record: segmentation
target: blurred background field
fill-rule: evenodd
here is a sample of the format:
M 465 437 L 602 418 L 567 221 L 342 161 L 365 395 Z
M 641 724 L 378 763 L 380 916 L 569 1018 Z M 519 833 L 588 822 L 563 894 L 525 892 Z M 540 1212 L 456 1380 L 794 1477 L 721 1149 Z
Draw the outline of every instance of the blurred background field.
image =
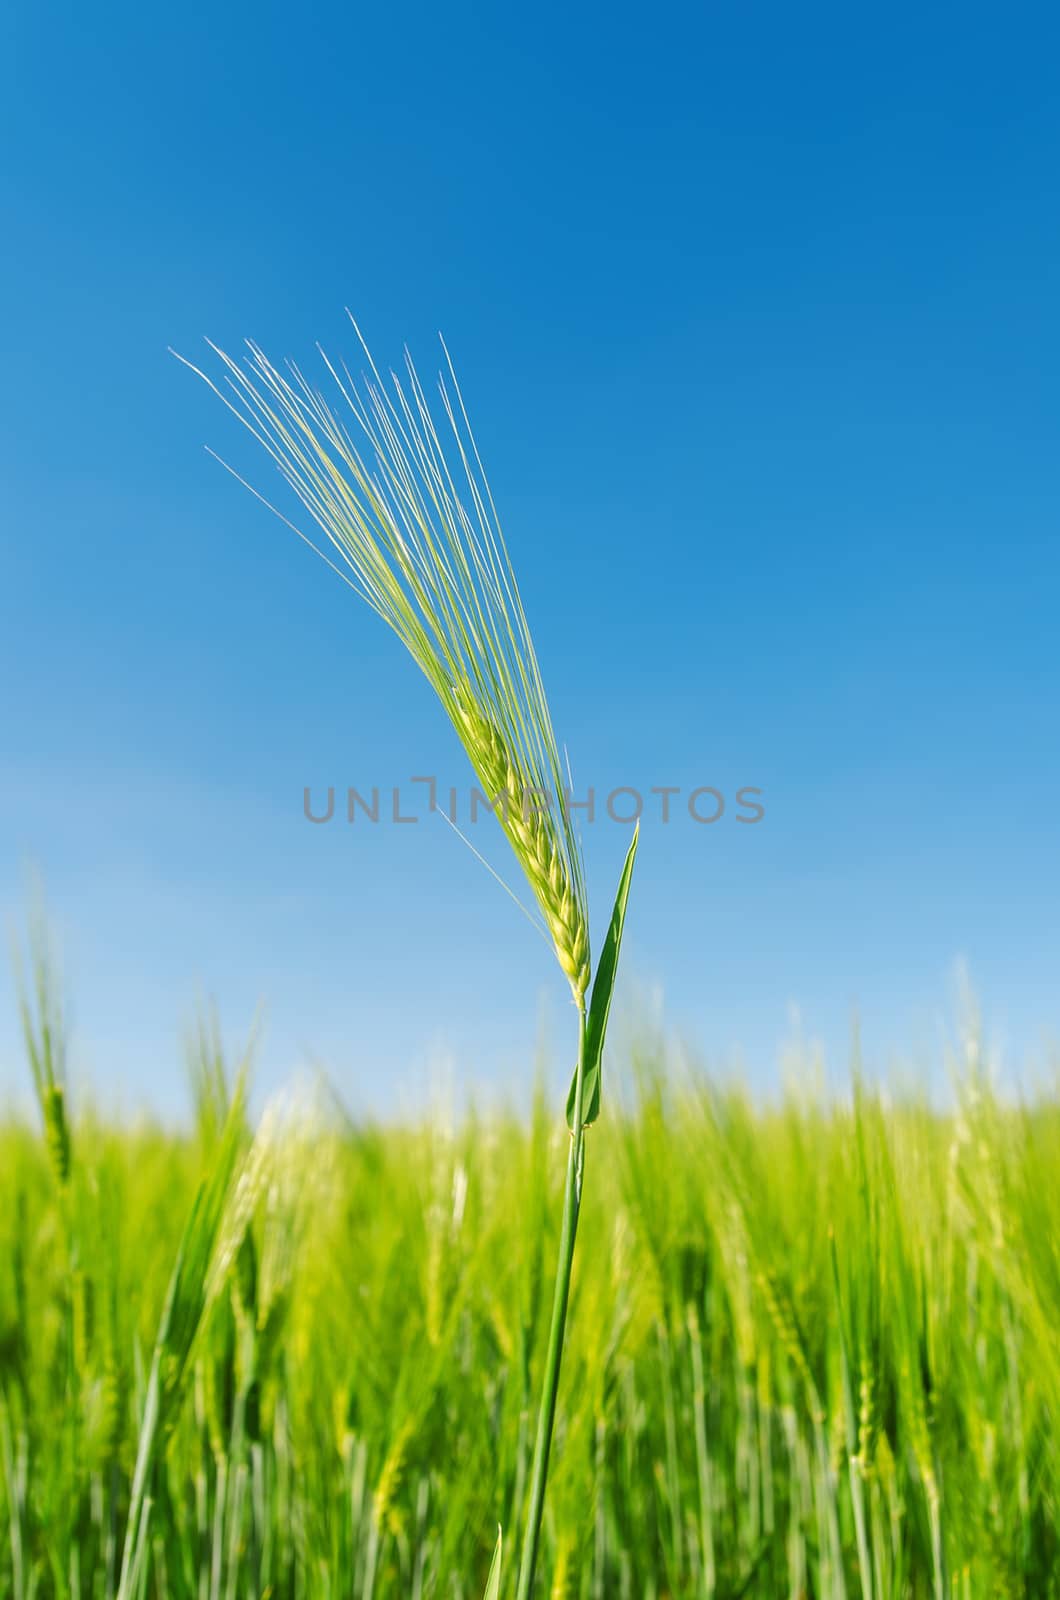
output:
M 498 1522 L 514 1537 L 525 1494 L 567 1138 L 560 1108 L 540 1088 L 529 1116 L 498 1112 L 354 1126 L 322 1084 L 272 1100 L 253 1130 L 210 1021 L 189 1050 L 190 1117 L 184 1129 L 109 1123 L 66 1101 L 59 1013 L 44 986 L 27 1017 L 38 1068 L 50 1049 L 54 1093 L 43 1084 L 43 1121 L 9 1117 L 0 1131 L 0 1594 L 109 1600 L 117 1589 L 136 1447 L 158 1322 L 199 1178 L 219 1171 L 217 1232 L 203 1271 L 203 1320 L 183 1366 L 166 1353 L 161 1373 L 173 1392 L 150 1477 L 138 1594 L 204 1600 L 253 1596 L 480 1597 Z M 538 1592 L 564 1600 L 627 1597 L 1050 1595 L 1058 1592 L 1060 1102 L 1049 1092 L 1022 1106 L 992 1094 L 974 1026 L 966 1032 L 947 1108 L 858 1084 L 836 1099 L 804 1079 L 771 1105 L 717 1084 L 651 1035 L 631 1035 L 612 1061 L 605 1117 L 589 1136 L 587 1183 Z

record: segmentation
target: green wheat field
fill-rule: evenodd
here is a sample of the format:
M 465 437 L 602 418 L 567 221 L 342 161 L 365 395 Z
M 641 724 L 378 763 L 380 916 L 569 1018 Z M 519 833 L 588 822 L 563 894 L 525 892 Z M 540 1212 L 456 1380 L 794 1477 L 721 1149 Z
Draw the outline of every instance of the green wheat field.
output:
M 107 1125 L 64 1088 L 61 1016 L 43 980 L 24 1017 L 41 1115 L 0 1128 L 0 1595 L 110 1600 L 116 1594 L 201 1600 L 271 1597 L 481 1597 L 499 1524 L 514 1542 L 527 1492 L 568 1131 L 543 1086 L 528 1117 L 495 1113 L 385 1127 L 353 1125 L 322 1086 L 271 1103 L 251 1125 L 240 1065 L 225 1063 L 214 1025 L 203 1025 L 190 1049 L 188 1129 Z M 832 1099 L 799 1088 L 769 1107 L 673 1059 L 651 1039 L 615 1048 L 606 1112 L 586 1136 L 586 1185 L 536 1591 L 562 1600 L 636 1597 L 1047 1596 L 1059 1593 L 1060 1106 L 1054 1096 L 1021 1105 L 992 1096 L 973 1037 L 964 1048 L 949 1111 L 863 1086 Z M 501 1595 L 513 1590 L 516 1566 L 506 1560 Z

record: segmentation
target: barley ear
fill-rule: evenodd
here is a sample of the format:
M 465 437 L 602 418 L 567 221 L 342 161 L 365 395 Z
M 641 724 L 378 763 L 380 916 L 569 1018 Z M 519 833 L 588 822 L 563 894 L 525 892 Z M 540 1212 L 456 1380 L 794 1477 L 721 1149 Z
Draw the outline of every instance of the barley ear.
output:
M 322 547 L 289 521 L 288 525 L 394 630 L 435 691 L 488 794 L 505 797 L 501 825 L 530 886 L 557 958 L 581 1011 L 590 977 L 587 898 L 580 845 L 566 805 L 564 771 L 530 631 L 493 500 L 452 365 L 438 379 L 444 424 L 437 426 L 415 368 L 407 357 L 404 374 L 385 384 L 362 341 L 369 371 L 356 383 L 348 369 L 323 358 L 336 398 L 328 399 L 291 363 L 280 371 L 252 344 L 242 363 L 211 346 L 222 367 L 218 382 L 195 370 L 262 446 L 323 536 Z
M 21 1028 L 43 1123 L 44 1140 L 52 1170 L 60 1189 L 65 1189 L 71 1172 L 71 1139 L 66 1098 L 66 1024 L 58 966 L 43 913 L 38 911 L 31 921 L 29 935 L 29 976 L 25 977 L 18 947 L 14 954 Z
M 518 759 L 509 752 L 503 733 L 476 702 L 470 684 L 464 683 L 455 692 L 456 712 L 453 721 L 491 805 L 501 804 L 498 818 L 540 907 L 560 966 L 567 977 L 579 1009 L 583 1005 L 590 974 L 590 954 L 584 896 L 580 894 L 566 843 L 556 825 L 549 793 L 546 801 L 533 781 L 521 771 Z

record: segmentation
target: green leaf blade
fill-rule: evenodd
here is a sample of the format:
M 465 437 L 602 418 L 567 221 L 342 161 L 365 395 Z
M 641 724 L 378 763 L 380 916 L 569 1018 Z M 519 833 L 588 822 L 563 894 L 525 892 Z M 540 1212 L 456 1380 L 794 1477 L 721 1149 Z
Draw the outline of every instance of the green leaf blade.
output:
M 586 1031 L 582 1127 L 590 1126 L 599 1117 L 602 1091 L 602 1055 L 616 976 L 630 887 L 639 838 L 639 823 L 627 853 L 620 879 L 610 923 L 593 984 Z M 574 1124 L 577 1077 L 576 1071 L 568 1093 L 567 1108 L 568 1125 L 574 1132 Z
M 500 1592 L 502 1545 L 502 1532 L 499 1527 L 497 1540 L 483 1600 L 498 1600 Z

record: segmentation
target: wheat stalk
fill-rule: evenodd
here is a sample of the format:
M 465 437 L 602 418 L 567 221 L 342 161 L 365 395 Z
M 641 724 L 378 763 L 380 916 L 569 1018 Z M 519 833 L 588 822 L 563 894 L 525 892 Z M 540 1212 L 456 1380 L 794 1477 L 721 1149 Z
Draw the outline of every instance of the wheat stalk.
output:
M 571 821 L 559 752 L 531 635 L 489 486 L 448 353 L 439 388 L 448 456 L 408 352 L 403 376 L 384 383 L 362 340 L 369 371 L 356 383 L 345 364 L 337 366 L 320 352 L 341 411 L 289 363 L 281 372 L 250 342 L 242 364 L 210 345 L 222 365 L 218 383 L 193 367 L 260 443 L 322 533 L 330 553 L 277 513 L 398 635 L 432 686 L 466 751 L 535 898 L 547 936 L 571 988 L 578 1015 L 578 1060 L 568 1102 L 570 1140 L 557 1271 L 517 1593 L 528 1600 L 536 1567 L 584 1170 L 584 1128 L 598 1115 L 602 1050 L 636 842 L 630 848 L 588 1009 L 591 968 L 587 898 L 580 845 Z M 385 1470 L 376 1499 L 375 1539 L 383 1521 Z M 499 1545 L 487 1594 L 501 1582 Z

